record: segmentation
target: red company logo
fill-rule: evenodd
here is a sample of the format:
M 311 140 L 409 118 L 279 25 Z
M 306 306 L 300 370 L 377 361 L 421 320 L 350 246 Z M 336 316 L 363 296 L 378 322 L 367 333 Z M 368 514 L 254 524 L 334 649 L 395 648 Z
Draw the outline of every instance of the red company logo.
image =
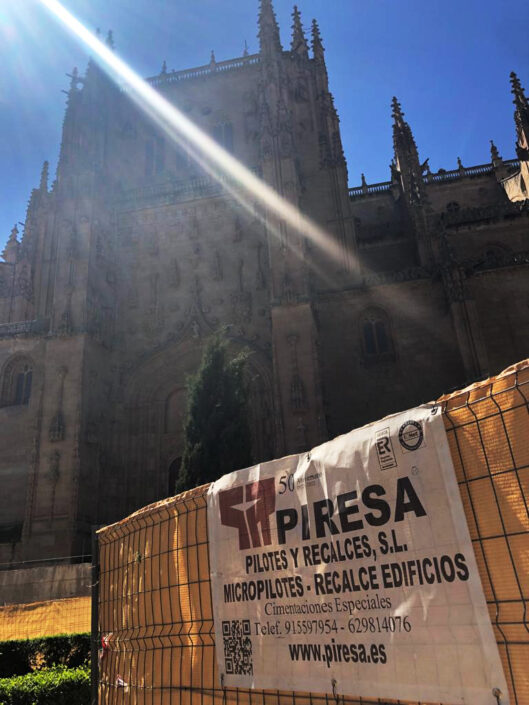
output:
M 221 523 L 226 526 L 237 528 L 239 536 L 239 549 L 243 550 L 253 547 L 258 547 L 272 544 L 269 516 L 275 511 L 275 488 L 274 477 L 219 492 L 219 499 Z M 240 509 L 234 508 L 245 503 L 246 507 Z

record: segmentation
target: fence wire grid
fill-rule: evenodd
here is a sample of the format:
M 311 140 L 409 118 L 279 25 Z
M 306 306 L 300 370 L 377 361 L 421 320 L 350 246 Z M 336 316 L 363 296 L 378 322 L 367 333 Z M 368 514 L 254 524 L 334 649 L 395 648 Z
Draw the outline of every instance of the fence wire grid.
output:
M 0 607 L 0 641 L 6 641 L 27 639 L 67 634 L 87 633 L 91 631 L 91 599 L 88 595 L 78 597 L 19 604 L 7 604 Z
M 99 664 L 99 702 L 103 705 L 271 705 L 359 705 L 363 703 L 401 703 L 405 701 L 344 697 L 340 695 L 222 688 L 216 664 L 206 516 L 207 485 L 140 510 L 123 521 L 101 530 L 98 535 L 99 553 L 98 639 L 102 646 Z M 529 577 L 529 360 L 510 368 L 497 377 L 441 398 L 445 427 L 476 558 L 513 705 L 529 704 L 529 632 L 528 617 Z M 491 705 L 497 702 L 491 692 Z

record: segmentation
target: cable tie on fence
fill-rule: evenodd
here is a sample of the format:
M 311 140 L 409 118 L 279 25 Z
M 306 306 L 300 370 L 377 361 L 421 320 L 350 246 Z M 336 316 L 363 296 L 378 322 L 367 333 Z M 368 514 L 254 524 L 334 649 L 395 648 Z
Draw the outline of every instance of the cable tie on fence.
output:
M 335 678 L 334 678 L 331 680 L 332 690 L 333 697 L 334 697 L 337 704 L 338 705 L 339 701 L 339 697 L 336 690 L 337 682 Z
M 220 675 L 220 679 L 222 691 L 222 705 L 226 705 L 226 692 L 225 679 L 225 675 L 226 674 L 222 673 Z
M 497 705 L 501 705 L 502 700 L 502 693 L 500 689 L 496 687 L 492 689 L 492 693 L 496 700 L 497 704 Z

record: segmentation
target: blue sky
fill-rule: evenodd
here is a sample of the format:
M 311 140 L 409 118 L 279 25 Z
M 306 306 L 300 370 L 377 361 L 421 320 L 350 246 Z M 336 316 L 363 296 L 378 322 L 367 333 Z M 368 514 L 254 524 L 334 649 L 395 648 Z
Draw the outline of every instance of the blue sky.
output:
M 331 87 L 339 113 L 351 186 L 360 183 L 360 172 L 365 172 L 368 183 L 387 180 L 392 153 L 390 99 L 397 94 L 414 132 L 422 159 L 429 157 L 432 170 L 455 168 L 457 155 L 467 165 L 489 162 L 489 139 L 493 138 L 505 159 L 514 157 L 514 127 L 508 74 L 514 69 L 529 90 L 529 2 L 523 0 L 370 0 L 297 0 L 306 27 L 314 16 L 318 19 L 324 42 Z M 61 92 L 70 82 L 66 75 L 75 65 L 83 73 L 88 56 L 44 11 L 37 0 L 0 0 L 0 248 L 4 243 L 14 222 L 23 220 L 31 188 L 37 185 L 43 160 L 48 159 L 55 173 L 66 96 Z M 219 61 L 241 55 L 246 39 L 251 53 L 258 50 L 256 24 L 258 0 L 62 0 L 89 28 L 113 29 L 117 52 L 145 77 L 158 73 L 164 58 L 170 68 L 181 69 L 207 63 L 213 48 Z M 288 0 L 274 0 L 284 46 L 289 45 L 292 3 Z

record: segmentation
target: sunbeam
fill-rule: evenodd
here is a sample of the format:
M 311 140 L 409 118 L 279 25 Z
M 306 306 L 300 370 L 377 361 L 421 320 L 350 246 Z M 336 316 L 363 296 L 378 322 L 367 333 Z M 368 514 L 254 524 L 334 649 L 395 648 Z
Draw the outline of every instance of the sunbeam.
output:
M 207 135 L 145 81 L 109 48 L 93 34 L 57 0 L 39 0 L 43 5 L 70 31 L 92 51 L 105 71 L 115 80 L 123 84 L 131 97 L 138 105 L 162 130 L 180 146 L 184 146 L 191 154 L 193 158 L 215 178 L 222 181 L 223 185 L 241 202 L 241 195 L 229 186 L 231 181 L 246 194 L 246 200 L 256 201 L 279 221 L 284 221 L 298 236 L 307 238 L 339 265 L 343 262 L 343 248 L 331 236 L 260 179 Z M 300 249 L 291 243 L 284 243 L 295 251 Z M 270 229 L 277 234 L 277 228 Z

